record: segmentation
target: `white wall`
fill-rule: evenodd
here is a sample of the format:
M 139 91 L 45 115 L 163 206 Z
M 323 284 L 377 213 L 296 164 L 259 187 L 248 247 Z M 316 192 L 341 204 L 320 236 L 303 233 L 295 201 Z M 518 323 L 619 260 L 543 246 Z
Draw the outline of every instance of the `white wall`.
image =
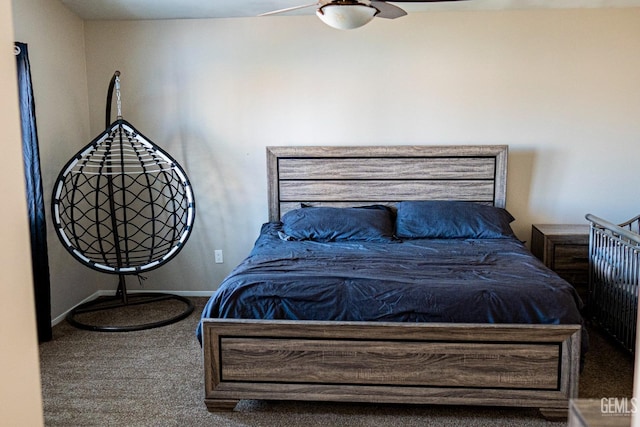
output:
M 0 295 L 0 339 L 2 346 L 0 353 L 0 424 L 8 426 L 38 426 L 43 425 L 38 356 L 31 263 L 29 231 L 24 180 L 20 178 L 24 174 L 19 123 L 15 58 L 13 54 L 14 42 L 10 0 L 0 0 L 0 94 L 0 119 L 2 155 L 2 166 L 0 170 L 0 190 L 3 206 L 0 210 L 0 231 L 4 244 L 0 246 Z
M 194 232 L 182 253 L 168 264 L 149 274 L 151 287 L 163 289 L 213 290 L 234 265 L 249 252 L 261 223 L 267 219 L 265 145 L 460 144 L 510 144 L 507 206 L 517 219 L 513 226 L 521 239 L 530 240 L 531 223 L 581 223 L 588 211 L 617 222 L 638 214 L 639 190 L 636 165 L 640 152 L 640 9 L 485 11 L 416 13 L 394 21 L 378 20 L 356 31 L 342 32 L 328 28 L 312 16 L 214 20 L 86 22 L 87 74 L 92 135 L 103 129 L 105 88 L 115 69 L 122 71 L 123 117 L 176 158 L 185 167 L 193 184 L 198 209 Z M 225 250 L 225 265 L 213 264 L 213 249 Z
M 197 206 L 195 230 L 182 253 L 166 265 L 147 274 L 146 289 L 210 292 L 250 250 L 261 223 L 267 219 L 265 152 L 266 145 L 303 144 L 510 144 L 508 208 L 517 218 L 514 227 L 520 239 L 529 240 L 532 222 L 580 223 L 588 211 L 617 222 L 637 214 L 638 189 L 634 168 L 640 149 L 640 54 L 640 9 L 483 11 L 414 13 L 395 21 L 378 20 L 356 31 L 342 32 L 326 27 L 313 16 L 169 21 L 83 22 L 55 0 L 14 0 L 15 39 L 29 44 L 36 103 L 47 207 L 53 182 L 64 163 L 103 129 L 107 84 L 116 68 L 122 72 L 123 117 L 173 155 L 185 168 L 193 183 Z M 54 319 L 97 290 L 115 289 L 113 277 L 86 268 L 71 257 L 60 244 L 49 221 L 49 245 Z M 213 249 L 224 249 L 225 264 L 212 263 Z
M 49 213 L 53 185 L 61 169 L 74 153 L 92 140 L 89 130 L 88 100 L 83 21 L 57 1 L 45 0 L 13 0 L 13 19 L 15 31 L 15 40 L 28 44 L 37 120 L 43 185 L 45 196 L 51 286 L 52 312 L 53 319 L 99 289 L 115 289 L 117 285 L 113 278 L 93 271 L 73 259 L 58 241 Z

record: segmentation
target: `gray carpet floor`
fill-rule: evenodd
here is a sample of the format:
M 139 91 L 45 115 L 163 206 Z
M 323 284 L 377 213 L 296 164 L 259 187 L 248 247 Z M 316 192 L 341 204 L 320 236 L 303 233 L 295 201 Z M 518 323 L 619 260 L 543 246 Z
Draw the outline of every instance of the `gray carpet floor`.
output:
M 93 332 L 77 329 L 64 322 L 54 327 L 52 341 L 40 345 L 41 369 L 45 422 L 47 426 L 282 426 L 439 426 L 561 426 L 567 423 L 546 421 L 536 409 L 365 404 L 259 401 L 241 401 L 234 412 L 212 414 L 207 411 L 203 401 L 204 393 L 201 350 L 193 332 L 207 298 L 192 298 L 196 307 L 194 313 L 186 319 L 168 326 L 144 331 L 120 333 Z M 614 397 L 630 397 L 632 393 L 633 358 L 613 345 L 596 330 L 590 330 L 591 346 L 580 381 L 580 397 L 591 398 Z

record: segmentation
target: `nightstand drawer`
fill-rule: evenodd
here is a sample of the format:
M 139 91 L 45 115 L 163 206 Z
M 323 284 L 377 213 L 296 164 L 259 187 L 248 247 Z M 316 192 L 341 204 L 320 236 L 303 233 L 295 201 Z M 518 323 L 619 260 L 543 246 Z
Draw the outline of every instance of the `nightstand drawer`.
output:
M 558 272 L 561 270 L 581 270 L 586 271 L 588 268 L 588 246 L 582 245 L 576 245 L 556 244 L 554 248 L 554 253 L 553 260 L 551 260 L 552 268 Z
M 581 288 L 585 293 L 588 288 L 588 271 L 572 270 L 556 270 L 556 273 L 561 277 L 573 285 L 576 289 Z

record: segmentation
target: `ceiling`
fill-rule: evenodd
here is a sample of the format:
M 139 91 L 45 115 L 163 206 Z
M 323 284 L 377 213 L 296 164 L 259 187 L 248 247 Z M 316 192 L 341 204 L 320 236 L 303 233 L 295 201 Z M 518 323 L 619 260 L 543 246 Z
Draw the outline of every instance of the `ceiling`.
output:
M 215 18 L 253 17 L 265 12 L 312 3 L 315 0 L 60 0 L 70 9 L 83 19 L 90 20 L 142 20 L 165 19 Z M 424 12 L 434 10 L 488 10 L 511 9 L 557 8 L 640 7 L 640 0 L 474 0 L 434 3 L 424 3 L 415 0 L 411 3 L 395 3 L 408 12 Z M 314 14 L 314 7 L 286 13 L 290 15 Z

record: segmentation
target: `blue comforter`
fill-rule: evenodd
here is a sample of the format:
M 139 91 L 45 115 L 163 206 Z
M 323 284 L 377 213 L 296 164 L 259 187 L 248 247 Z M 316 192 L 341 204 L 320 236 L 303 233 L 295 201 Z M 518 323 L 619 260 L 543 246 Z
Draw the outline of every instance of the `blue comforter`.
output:
M 573 287 L 544 265 L 516 238 L 488 239 L 423 239 L 389 243 L 288 241 L 281 240 L 278 235 L 280 223 L 266 223 L 263 227 L 251 253 L 223 282 L 208 302 L 202 314 L 202 318 L 223 318 L 368 321 L 486 323 L 582 324 L 581 301 Z M 201 338 L 200 325 L 196 334 Z

